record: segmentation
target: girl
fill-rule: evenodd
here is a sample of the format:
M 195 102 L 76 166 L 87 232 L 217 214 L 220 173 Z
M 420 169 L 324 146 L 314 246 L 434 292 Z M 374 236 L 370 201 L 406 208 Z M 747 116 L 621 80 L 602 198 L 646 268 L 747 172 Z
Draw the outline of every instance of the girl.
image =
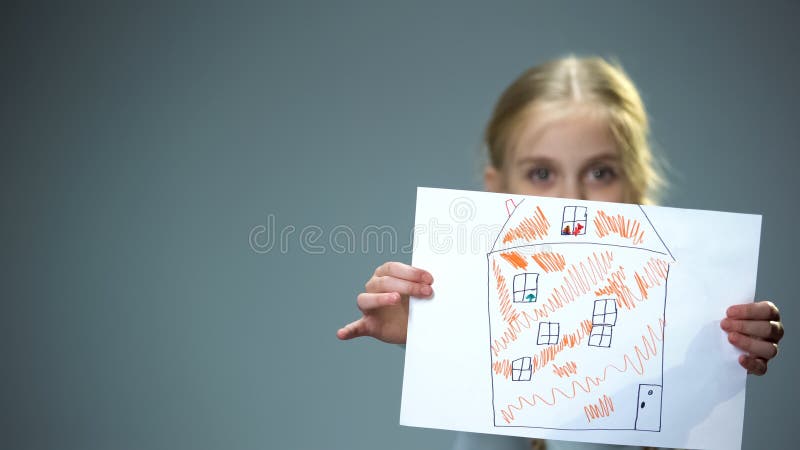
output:
M 638 91 L 622 69 L 599 58 L 566 57 L 529 69 L 513 82 L 501 95 L 483 136 L 490 160 L 483 175 L 486 189 L 493 192 L 644 204 L 651 203 L 662 184 L 648 144 L 648 119 Z M 362 317 L 337 331 L 338 338 L 344 340 L 362 336 L 369 336 L 391 343 L 403 344 L 406 340 L 409 296 L 425 298 L 432 295 L 433 275 L 422 269 L 397 262 L 387 262 L 376 269 L 356 301 Z M 733 345 L 746 352 L 738 361 L 749 373 L 760 375 L 766 373 L 769 360 L 776 356 L 783 329 L 777 307 L 768 301 L 731 306 L 720 325 Z M 530 448 L 531 440 L 463 434 L 456 439 L 456 448 L 477 448 L 483 443 L 498 448 Z M 533 448 L 606 448 L 602 445 L 535 441 Z

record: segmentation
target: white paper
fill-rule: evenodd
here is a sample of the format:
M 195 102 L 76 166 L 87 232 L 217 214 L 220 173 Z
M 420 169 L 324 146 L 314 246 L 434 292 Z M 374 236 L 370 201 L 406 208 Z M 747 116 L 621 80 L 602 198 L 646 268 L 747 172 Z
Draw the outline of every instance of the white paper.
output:
M 411 300 L 400 421 L 402 425 L 563 440 L 687 448 L 722 449 L 741 448 L 746 372 L 736 361 L 740 352 L 729 344 L 719 325 L 727 306 L 754 301 L 761 216 L 754 215 L 429 188 L 418 188 L 412 264 L 434 274 L 434 298 Z

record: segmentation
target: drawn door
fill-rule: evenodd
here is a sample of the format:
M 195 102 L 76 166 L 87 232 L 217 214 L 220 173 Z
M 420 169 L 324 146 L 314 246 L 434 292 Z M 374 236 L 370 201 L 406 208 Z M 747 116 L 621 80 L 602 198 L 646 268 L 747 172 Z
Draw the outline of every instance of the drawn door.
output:
M 648 384 L 640 384 L 639 389 L 635 429 L 645 431 L 660 431 L 661 423 L 661 413 L 662 387 L 658 385 Z

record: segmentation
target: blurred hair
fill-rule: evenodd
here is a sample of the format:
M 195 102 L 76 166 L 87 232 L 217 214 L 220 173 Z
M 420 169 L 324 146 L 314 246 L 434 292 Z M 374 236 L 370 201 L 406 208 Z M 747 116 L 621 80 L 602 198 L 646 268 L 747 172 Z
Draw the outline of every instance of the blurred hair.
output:
M 528 69 L 506 88 L 496 104 L 484 134 L 484 143 L 488 151 L 489 163 L 498 170 L 502 169 L 509 152 L 514 145 L 521 124 L 535 114 L 534 121 L 550 114 L 567 115 L 574 111 L 589 109 L 607 119 L 609 127 L 618 145 L 626 188 L 626 201 L 633 203 L 653 203 L 664 183 L 649 144 L 649 124 L 647 114 L 638 90 L 619 64 L 609 62 L 599 57 L 585 57 L 567 56 Z

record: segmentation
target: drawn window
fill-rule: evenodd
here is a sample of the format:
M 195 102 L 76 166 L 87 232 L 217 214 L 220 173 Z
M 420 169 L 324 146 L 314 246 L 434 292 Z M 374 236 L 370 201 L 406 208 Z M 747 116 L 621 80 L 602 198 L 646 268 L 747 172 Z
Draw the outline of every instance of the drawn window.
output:
M 614 326 L 617 318 L 617 314 L 616 301 L 613 299 L 602 299 L 594 301 L 594 306 L 592 322 L 593 326 L 603 325 Z
M 536 302 L 538 295 L 538 273 L 521 273 L 514 276 L 513 283 L 513 302 L 520 303 L 525 303 Z
M 588 345 L 596 347 L 610 347 L 611 343 L 613 327 L 606 325 L 600 325 L 598 326 L 593 326 L 589 338 Z
M 523 357 L 512 361 L 512 381 L 530 381 L 532 374 L 531 357 Z
M 583 235 L 586 233 L 587 221 L 587 208 L 579 206 L 565 206 L 563 212 L 561 229 L 562 229 L 561 235 Z
M 544 322 L 540 322 L 539 327 L 537 341 L 537 345 L 553 345 L 558 343 L 560 328 L 559 323 Z

